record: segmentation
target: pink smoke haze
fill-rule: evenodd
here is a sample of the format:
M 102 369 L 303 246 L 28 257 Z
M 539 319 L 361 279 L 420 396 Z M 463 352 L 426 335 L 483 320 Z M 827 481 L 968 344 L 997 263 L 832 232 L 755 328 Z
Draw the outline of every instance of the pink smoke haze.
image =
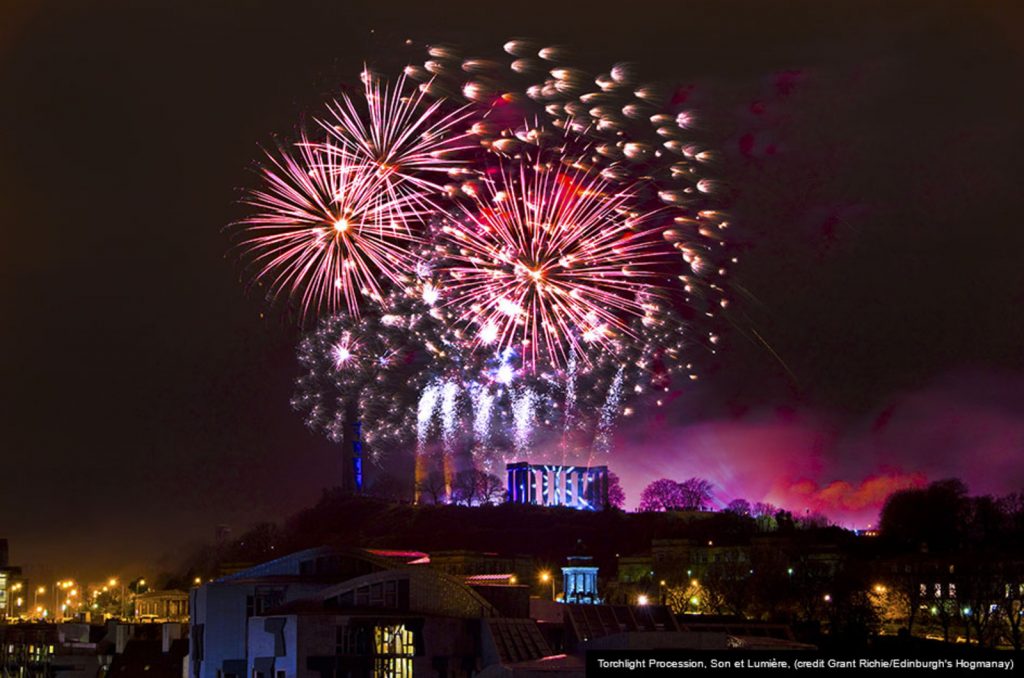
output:
M 886 496 L 899 489 L 921 486 L 942 478 L 957 477 L 965 481 L 973 494 L 1003 494 L 1024 489 L 1024 378 L 999 377 L 977 373 L 959 373 L 942 378 L 920 390 L 893 396 L 881 410 L 856 420 L 843 421 L 819 412 L 763 412 L 734 420 L 718 420 L 635 431 L 620 430 L 617 449 L 609 463 L 622 480 L 630 510 L 636 507 L 645 484 L 662 477 L 682 480 L 692 476 L 706 477 L 716 485 L 716 503 L 723 505 L 735 498 L 768 502 L 800 514 L 820 512 L 847 528 L 874 526 Z

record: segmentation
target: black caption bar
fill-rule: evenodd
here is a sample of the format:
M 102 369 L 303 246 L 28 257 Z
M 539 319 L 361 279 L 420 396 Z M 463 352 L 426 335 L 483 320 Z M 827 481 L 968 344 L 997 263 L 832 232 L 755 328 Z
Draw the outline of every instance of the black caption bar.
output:
M 649 651 L 591 651 L 586 654 L 586 674 L 588 678 L 635 678 L 641 676 L 689 674 L 721 677 L 737 676 L 756 677 L 798 673 L 800 677 L 826 676 L 833 678 L 868 676 L 955 676 L 968 675 L 975 676 L 1016 675 L 1021 669 L 1021 655 L 1013 652 L 979 651 L 924 654 L 905 656 L 889 653 L 840 654 L 809 651 L 726 651 L 653 650 Z

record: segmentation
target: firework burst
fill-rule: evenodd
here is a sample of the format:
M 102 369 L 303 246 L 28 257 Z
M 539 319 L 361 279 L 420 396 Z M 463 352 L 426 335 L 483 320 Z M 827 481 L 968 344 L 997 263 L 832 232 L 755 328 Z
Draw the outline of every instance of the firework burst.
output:
M 323 318 L 316 329 L 305 336 L 299 346 L 298 359 L 305 372 L 297 381 L 292 407 L 304 414 L 307 427 L 339 443 L 352 424 L 365 418 L 376 424 L 366 430 L 365 439 L 370 444 L 371 458 L 379 458 L 382 447 L 376 444 L 394 438 L 395 443 L 413 429 L 414 409 L 420 393 L 438 373 L 442 373 L 451 356 L 443 327 L 420 300 L 413 288 L 403 289 L 384 298 L 382 306 L 357 316 L 344 312 Z
M 696 374 L 686 357 L 694 345 L 713 349 L 718 337 L 707 326 L 727 304 L 724 281 L 732 262 L 723 236 L 728 223 L 715 201 L 723 185 L 705 176 L 715 165 L 715 155 L 692 140 L 696 117 L 687 100 L 689 90 L 641 83 L 633 68 L 622 63 L 594 76 L 572 66 L 565 51 L 514 39 L 494 58 L 463 58 L 450 46 L 429 46 L 429 59 L 390 81 L 363 69 L 359 91 L 339 96 L 318 120 L 317 136 L 271 155 L 261 170 L 262 185 L 244 200 L 255 212 L 244 221 L 242 247 L 259 283 L 321 322 L 301 343 L 298 356 L 303 369 L 293 402 L 311 428 L 340 443 L 360 421 L 370 460 L 395 459 L 414 451 L 417 480 L 441 472 L 448 486 L 461 471 L 480 469 L 500 475 L 506 462 L 529 456 L 580 464 L 612 450 L 619 420 L 670 402 Z
M 630 332 L 628 319 L 645 313 L 639 296 L 666 285 L 672 279 L 662 269 L 672 251 L 661 237 L 659 228 L 648 225 L 655 215 L 630 211 L 632 197 L 629 190 L 613 188 L 602 178 L 559 164 L 522 161 L 511 166 L 504 163 L 474 187 L 465 189 L 473 197 L 445 220 L 438 237 L 443 259 L 436 270 L 446 277 L 444 306 L 452 308 L 457 324 L 473 328 L 473 344 L 499 352 L 512 347 L 521 351 L 533 368 L 540 359 L 554 366 L 566 365 L 571 351 L 585 358 L 590 352 L 585 344 L 604 348 L 615 334 Z
M 385 281 L 396 281 L 415 267 L 420 238 L 408 229 L 408 221 L 420 218 L 425 212 L 408 196 L 388 197 L 384 179 L 343 148 L 330 143 L 316 144 L 303 137 L 293 153 L 283 150 L 276 156 L 268 154 L 269 161 L 261 170 L 263 186 L 251 192 L 244 201 L 256 211 L 242 222 L 245 232 L 241 245 L 256 273 L 255 280 L 268 286 L 272 297 L 286 296 L 296 301 L 303 317 L 320 312 L 332 313 L 343 309 L 356 316 L 363 298 L 381 301 Z
M 630 186 L 637 211 L 662 210 L 665 237 L 680 255 L 686 268 L 680 272 L 684 290 L 681 301 L 709 325 L 729 303 L 723 281 L 737 260 L 730 252 L 725 237 L 730 222 L 720 209 L 727 187 L 713 175 L 719 159 L 717 153 L 700 142 L 701 114 L 693 105 L 700 92 L 694 85 L 643 82 L 635 65 L 618 62 L 603 72 L 589 73 L 573 63 L 570 49 L 543 45 L 527 39 L 513 39 L 484 57 L 463 55 L 453 46 L 426 45 L 427 59 L 422 66 L 408 66 L 406 72 L 439 98 L 464 101 L 476 107 L 477 118 L 470 130 L 483 147 L 506 158 L 532 152 L 559 135 L 573 135 L 579 143 L 558 142 L 574 165 L 588 168 L 615 186 Z M 461 184 L 448 183 L 447 192 L 461 194 Z
M 427 195 L 438 192 L 449 174 L 458 174 L 463 163 L 456 158 L 461 152 L 480 147 L 462 128 L 471 113 L 468 106 L 449 110 L 444 99 L 427 99 L 423 88 L 409 88 L 404 74 L 393 84 L 364 70 L 362 77 L 364 88 L 362 100 L 344 95 L 328 107 L 330 116 L 320 122 L 340 150 L 373 169 L 382 180 L 387 197 L 392 200 L 407 198 L 430 207 L 424 200 Z

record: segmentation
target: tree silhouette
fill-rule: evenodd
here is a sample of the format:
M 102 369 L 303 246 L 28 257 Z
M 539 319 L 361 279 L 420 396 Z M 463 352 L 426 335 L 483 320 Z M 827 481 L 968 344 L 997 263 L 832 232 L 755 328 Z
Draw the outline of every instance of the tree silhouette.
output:
M 651 483 L 643 490 L 638 510 L 647 512 L 654 511 L 683 510 L 704 510 L 710 506 L 713 485 L 705 479 L 694 477 L 681 483 L 667 478 L 660 479 Z
M 677 510 L 683 507 L 684 499 L 681 485 L 673 480 L 664 478 L 652 482 L 643 490 L 638 510 L 644 512 Z
M 610 507 L 622 510 L 625 505 L 626 497 L 618 476 L 614 472 L 609 472 L 608 479 L 608 504 Z
M 752 506 L 746 499 L 736 498 L 729 502 L 725 510 L 731 513 L 742 516 L 748 516 L 752 515 Z

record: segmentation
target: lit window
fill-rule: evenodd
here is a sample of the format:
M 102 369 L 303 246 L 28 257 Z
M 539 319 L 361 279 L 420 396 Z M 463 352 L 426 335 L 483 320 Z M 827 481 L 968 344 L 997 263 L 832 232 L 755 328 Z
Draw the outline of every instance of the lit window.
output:
M 402 624 L 374 627 L 374 678 L 412 678 L 414 648 L 414 640 L 412 632 Z

